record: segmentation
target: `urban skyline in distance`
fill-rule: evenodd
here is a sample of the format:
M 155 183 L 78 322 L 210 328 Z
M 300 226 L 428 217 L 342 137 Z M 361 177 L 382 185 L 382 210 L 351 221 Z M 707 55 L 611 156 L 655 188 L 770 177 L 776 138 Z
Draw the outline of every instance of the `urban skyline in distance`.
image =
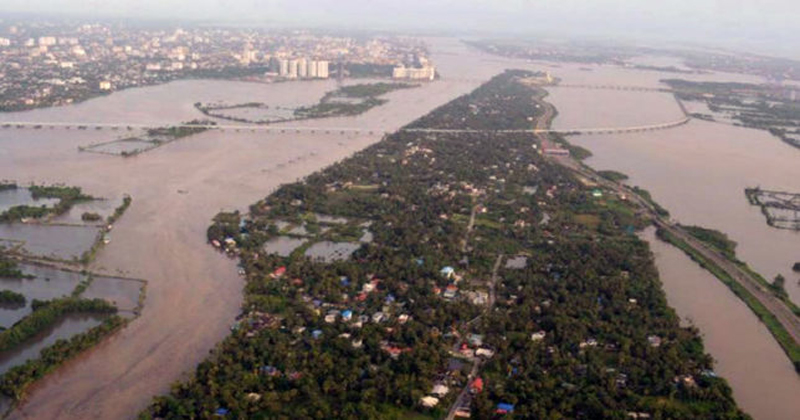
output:
M 631 42 L 688 42 L 708 46 L 717 46 L 752 52 L 799 58 L 796 49 L 798 41 L 793 25 L 785 16 L 800 15 L 800 4 L 789 0 L 736 0 L 723 2 L 715 0 L 679 0 L 667 3 L 645 2 L 625 0 L 507 1 L 465 0 L 461 1 L 441 0 L 428 1 L 412 0 L 400 4 L 383 0 L 311 0 L 306 2 L 237 0 L 230 1 L 208 0 L 137 1 L 117 0 L 75 2 L 66 0 L 6 0 L 0 7 L 0 14 L 13 12 L 44 13 L 52 15 L 134 19 L 189 20 L 219 23 L 302 27 L 442 33 L 460 33 L 570 36 L 600 38 L 613 38 Z

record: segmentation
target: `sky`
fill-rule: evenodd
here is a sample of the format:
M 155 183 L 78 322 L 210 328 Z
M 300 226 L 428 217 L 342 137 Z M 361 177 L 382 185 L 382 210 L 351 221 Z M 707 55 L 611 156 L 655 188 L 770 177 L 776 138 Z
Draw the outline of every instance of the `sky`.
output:
M 656 40 L 691 41 L 744 50 L 762 49 L 766 51 L 791 53 L 800 47 L 800 27 L 794 23 L 800 18 L 800 2 L 796 0 L 0 0 L 0 12 L 34 12 L 84 14 L 100 17 L 116 17 L 206 20 L 303 27 L 324 26 L 352 28 L 427 31 L 453 31 L 483 35 L 488 33 L 573 35 L 579 37 L 609 37 L 650 42 Z

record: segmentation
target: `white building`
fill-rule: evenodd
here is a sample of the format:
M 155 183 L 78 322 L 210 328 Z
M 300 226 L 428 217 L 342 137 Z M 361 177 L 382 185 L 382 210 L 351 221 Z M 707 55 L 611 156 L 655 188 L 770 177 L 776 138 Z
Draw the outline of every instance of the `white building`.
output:
M 288 73 L 285 77 L 292 78 L 297 78 L 298 76 L 298 60 L 290 60 L 288 66 Z
M 111 90 L 112 86 L 110 82 L 108 81 L 102 81 L 100 82 L 99 83 L 99 89 L 104 91 L 108 91 Z
M 11 40 L 6 38 L 0 38 L 0 46 L 4 46 L 6 47 L 11 45 Z
M 303 78 L 307 78 L 308 76 L 308 61 L 304 58 L 302 58 L 298 60 L 298 77 Z
M 53 46 L 57 44 L 57 39 L 54 37 L 39 37 L 38 42 L 39 46 Z
M 327 61 L 317 61 L 317 78 L 320 78 L 325 79 L 329 78 L 329 62 Z
M 285 59 L 280 59 L 279 62 L 279 76 L 283 77 L 287 77 L 289 73 L 289 61 Z
M 307 77 L 312 78 L 317 78 L 318 76 L 317 67 L 318 69 L 318 62 L 313 60 L 308 63 L 308 73 Z
M 410 68 L 402 66 L 393 68 L 393 79 L 418 80 L 425 80 L 434 81 L 436 73 L 434 66 L 426 66 L 419 68 Z

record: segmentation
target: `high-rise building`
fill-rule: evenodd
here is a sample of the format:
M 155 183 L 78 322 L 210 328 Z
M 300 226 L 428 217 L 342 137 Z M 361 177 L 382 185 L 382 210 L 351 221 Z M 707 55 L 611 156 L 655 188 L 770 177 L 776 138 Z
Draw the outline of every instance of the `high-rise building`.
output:
M 307 78 L 308 76 L 308 61 L 304 58 L 302 58 L 298 60 L 298 77 L 301 78 Z
M 298 76 L 298 60 L 290 60 L 288 66 L 288 73 L 286 77 L 291 78 L 297 78 Z
M 329 76 L 329 62 L 327 61 L 318 61 L 317 64 L 317 76 L 318 78 L 327 79 Z
M 434 81 L 436 73 L 434 66 L 426 66 L 419 68 L 412 68 L 401 66 L 393 68 L 393 78 L 397 79 L 420 80 L 427 80 Z
M 313 60 L 309 62 L 308 69 L 308 77 L 311 78 L 317 78 L 318 76 L 318 62 L 315 60 Z
M 279 62 L 279 75 L 282 77 L 288 77 L 289 71 L 289 61 L 285 59 L 280 59 Z

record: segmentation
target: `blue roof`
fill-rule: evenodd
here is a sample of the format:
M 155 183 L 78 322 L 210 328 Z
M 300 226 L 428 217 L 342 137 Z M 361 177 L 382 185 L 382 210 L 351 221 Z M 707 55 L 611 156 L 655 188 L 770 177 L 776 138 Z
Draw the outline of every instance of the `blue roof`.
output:
M 505 403 L 500 403 L 497 405 L 497 409 L 499 410 L 503 410 L 507 412 L 513 412 L 514 410 L 514 406 L 513 404 Z
M 347 317 L 351 317 L 352 315 L 352 311 L 350 310 L 345 310 L 341 312 L 342 316 Z
M 312 337 L 317 338 L 318 338 L 322 335 L 322 331 L 320 330 L 314 330 L 312 333 Z
M 229 412 L 229 410 L 225 408 L 218 408 L 215 412 L 216 415 L 219 416 L 223 416 L 228 414 Z

